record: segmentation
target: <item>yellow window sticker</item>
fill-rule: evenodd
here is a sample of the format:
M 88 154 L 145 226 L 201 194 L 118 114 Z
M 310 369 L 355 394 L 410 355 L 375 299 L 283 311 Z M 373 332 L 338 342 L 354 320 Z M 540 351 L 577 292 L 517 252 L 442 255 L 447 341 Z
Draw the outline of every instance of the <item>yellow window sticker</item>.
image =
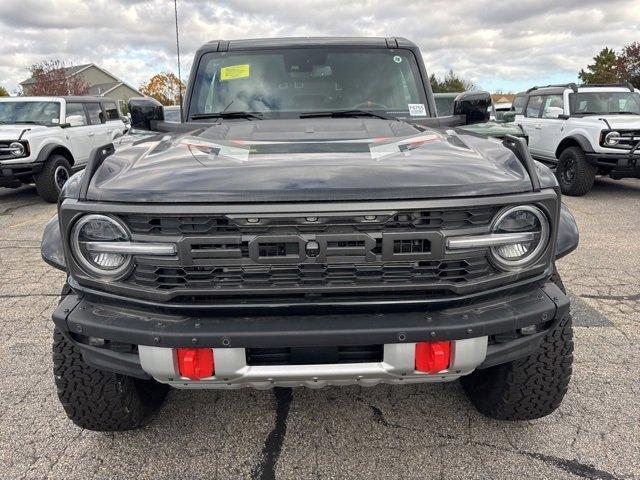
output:
M 221 81 L 238 79 L 242 78 L 246 78 L 250 76 L 250 64 L 243 64 L 241 65 L 235 65 L 221 68 L 220 73 L 220 77 Z

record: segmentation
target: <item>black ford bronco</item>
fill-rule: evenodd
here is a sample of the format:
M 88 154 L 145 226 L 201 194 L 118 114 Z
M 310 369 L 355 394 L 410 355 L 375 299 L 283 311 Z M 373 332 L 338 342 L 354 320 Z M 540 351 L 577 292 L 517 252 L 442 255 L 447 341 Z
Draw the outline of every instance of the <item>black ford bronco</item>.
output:
M 509 420 L 535 419 L 555 411 L 567 390 L 572 364 L 572 331 L 568 300 L 554 262 L 577 247 L 578 233 L 572 214 L 562 204 L 558 183 L 547 167 L 533 161 L 522 138 L 486 139 L 455 127 L 488 120 L 489 97 L 486 92 L 465 92 L 456 99 L 453 115 L 438 118 L 422 57 L 416 45 L 402 38 L 296 38 L 210 42 L 195 54 L 180 123 L 163 122 L 162 109 L 149 98 L 131 101 L 133 133 L 128 144 L 95 149 L 85 170 L 69 179 L 61 195 L 58 214 L 46 226 L 42 244 L 43 259 L 68 274 L 62 300 L 54 314 L 54 373 L 59 395 L 68 416 L 79 426 L 95 430 L 124 430 L 144 425 L 160 407 L 170 387 L 224 389 L 249 387 L 403 384 L 460 380 L 474 405 L 488 417 Z

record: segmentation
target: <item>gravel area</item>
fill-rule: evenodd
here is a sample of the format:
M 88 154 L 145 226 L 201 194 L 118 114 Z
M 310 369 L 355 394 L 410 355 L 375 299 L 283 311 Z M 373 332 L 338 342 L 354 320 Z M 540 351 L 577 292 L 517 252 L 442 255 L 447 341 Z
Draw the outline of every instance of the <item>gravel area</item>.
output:
M 0 478 L 129 479 L 329 478 L 444 479 L 640 479 L 640 335 L 638 328 L 640 305 L 640 180 L 598 180 L 593 191 L 583 198 L 564 198 L 578 220 L 582 240 L 578 250 L 558 263 L 559 270 L 572 297 L 576 343 L 574 373 L 568 395 L 557 412 L 538 421 L 516 423 L 498 422 L 481 417 L 466 398 L 459 383 L 394 387 L 389 386 L 255 391 L 247 389 L 225 392 L 173 391 L 157 419 L 140 431 L 112 434 L 83 431 L 68 421 L 56 397 L 50 356 L 52 324 L 50 317 L 65 277 L 40 259 L 39 242 L 45 224 L 56 208 L 39 200 L 34 188 L 0 189 L 0 433 Z

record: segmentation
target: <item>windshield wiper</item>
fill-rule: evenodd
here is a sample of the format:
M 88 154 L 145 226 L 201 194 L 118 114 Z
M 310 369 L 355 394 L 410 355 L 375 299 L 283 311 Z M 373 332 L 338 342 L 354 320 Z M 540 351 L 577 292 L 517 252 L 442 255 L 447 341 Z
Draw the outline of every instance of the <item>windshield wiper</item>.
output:
M 613 113 L 620 114 L 625 114 L 640 115 L 640 113 L 631 111 L 621 111 L 617 112 L 613 112 Z
M 255 112 L 233 111 L 231 112 L 205 113 L 191 115 L 191 118 L 195 120 L 200 119 L 222 119 L 243 118 L 256 119 L 263 120 L 263 114 Z
M 351 109 L 353 110 L 320 111 L 317 112 L 301 113 L 298 118 L 333 117 L 331 118 L 344 117 L 369 116 L 386 120 L 401 121 L 395 117 L 388 116 L 381 114 L 379 114 L 369 110 Z

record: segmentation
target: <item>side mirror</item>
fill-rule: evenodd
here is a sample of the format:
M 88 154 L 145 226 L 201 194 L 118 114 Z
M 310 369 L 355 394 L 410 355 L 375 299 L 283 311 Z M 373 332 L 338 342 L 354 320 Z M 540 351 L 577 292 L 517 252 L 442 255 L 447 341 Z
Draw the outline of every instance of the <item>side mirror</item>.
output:
M 74 127 L 86 125 L 86 120 L 85 122 L 82 115 L 70 115 L 66 117 L 66 122 L 70 127 Z
M 463 115 L 466 119 L 465 124 L 471 124 L 487 122 L 490 117 L 490 112 L 492 104 L 491 98 L 489 93 L 485 91 L 469 91 L 459 94 L 454 101 L 454 115 Z
M 516 113 L 515 111 L 506 111 L 508 112 L 503 112 L 501 120 L 506 123 L 513 122 L 515 121 Z
M 547 107 L 547 108 L 544 113 L 543 118 L 553 119 L 557 119 L 558 118 L 564 113 L 563 108 L 557 107 Z
M 164 120 L 164 116 L 162 104 L 153 98 L 147 97 L 135 97 L 130 99 L 129 98 L 128 106 L 131 119 L 131 128 L 140 130 L 153 131 L 155 128 L 155 122 L 162 121 Z

